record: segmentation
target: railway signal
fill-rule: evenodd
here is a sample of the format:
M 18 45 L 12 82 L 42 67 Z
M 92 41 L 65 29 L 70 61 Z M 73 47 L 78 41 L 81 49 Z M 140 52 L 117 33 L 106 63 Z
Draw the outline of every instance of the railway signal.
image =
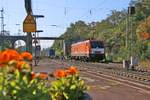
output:
M 132 15 L 135 14 L 135 7 L 134 6 L 130 6 L 129 8 L 128 6 L 128 14 Z

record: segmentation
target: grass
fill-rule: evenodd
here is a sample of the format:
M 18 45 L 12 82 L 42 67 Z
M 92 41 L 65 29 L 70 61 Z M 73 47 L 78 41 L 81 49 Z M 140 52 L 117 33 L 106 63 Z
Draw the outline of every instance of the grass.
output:
M 140 61 L 140 66 L 145 69 L 149 69 L 150 71 L 150 59 L 146 60 L 144 60 Z

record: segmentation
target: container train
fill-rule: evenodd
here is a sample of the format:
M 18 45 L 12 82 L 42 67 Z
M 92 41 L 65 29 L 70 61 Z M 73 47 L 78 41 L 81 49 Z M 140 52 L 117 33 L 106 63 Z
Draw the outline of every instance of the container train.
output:
M 35 49 L 34 52 L 34 54 L 33 54 L 36 59 L 39 59 L 41 56 L 41 47 L 42 46 L 38 45 L 33 49 Z
M 71 59 L 81 60 L 88 61 L 100 61 L 105 59 L 105 52 L 104 43 L 102 41 L 96 40 L 86 40 L 84 41 L 72 44 L 71 47 Z
M 48 56 L 49 54 L 49 58 L 55 58 L 55 49 L 50 49 L 49 52 Z

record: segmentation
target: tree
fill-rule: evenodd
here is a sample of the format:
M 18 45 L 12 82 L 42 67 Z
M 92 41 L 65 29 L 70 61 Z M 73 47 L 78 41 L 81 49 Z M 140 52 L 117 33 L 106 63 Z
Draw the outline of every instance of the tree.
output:
M 134 3 L 136 10 L 135 16 L 134 16 L 136 21 L 140 21 L 146 18 L 150 15 L 150 4 L 149 0 L 136 0 L 136 2 L 134 2 Z

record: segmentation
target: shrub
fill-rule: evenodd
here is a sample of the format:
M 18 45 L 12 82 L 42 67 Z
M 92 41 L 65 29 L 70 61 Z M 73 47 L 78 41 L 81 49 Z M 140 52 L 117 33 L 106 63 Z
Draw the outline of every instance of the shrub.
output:
M 58 70 L 54 73 L 54 77 L 55 76 L 57 80 L 52 82 L 51 85 L 51 90 L 50 88 L 51 94 L 51 96 L 53 100 L 80 100 L 80 97 L 81 99 L 84 93 L 84 91 L 89 87 L 85 86 L 85 85 L 84 81 L 81 79 L 80 78 L 77 70 L 76 67 L 71 67 L 67 70 Z
M 29 53 L 25 52 L 20 54 L 16 51 L 11 49 L 8 50 L 6 50 L 0 53 L 0 96 L 2 99 L 3 100 L 30 100 L 42 98 L 45 100 L 49 100 L 50 98 L 49 92 L 46 86 L 46 82 L 39 77 L 37 76 L 41 76 L 35 74 L 36 77 L 32 77 L 35 75 L 31 72 L 31 67 L 27 61 L 30 61 L 32 60 L 32 55 Z M 25 59 L 26 61 L 24 61 Z
M 54 74 L 56 80 L 49 83 L 46 79 L 48 78 L 47 74 L 43 73 L 36 73 L 32 72 L 31 67 L 29 63 L 30 62 L 32 61 L 32 56 L 30 53 L 26 52 L 21 53 L 21 54 L 16 51 L 12 49 L 9 49 L 2 52 L 0 52 L 0 99 L 5 100 L 51 100 L 79 100 L 80 97 L 82 97 L 84 92 L 87 88 L 87 86 L 85 86 L 84 81 L 80 79 L 78 72 L 76 68 L 77 67 L 71 67 L 67 70 L 57 70 Z

